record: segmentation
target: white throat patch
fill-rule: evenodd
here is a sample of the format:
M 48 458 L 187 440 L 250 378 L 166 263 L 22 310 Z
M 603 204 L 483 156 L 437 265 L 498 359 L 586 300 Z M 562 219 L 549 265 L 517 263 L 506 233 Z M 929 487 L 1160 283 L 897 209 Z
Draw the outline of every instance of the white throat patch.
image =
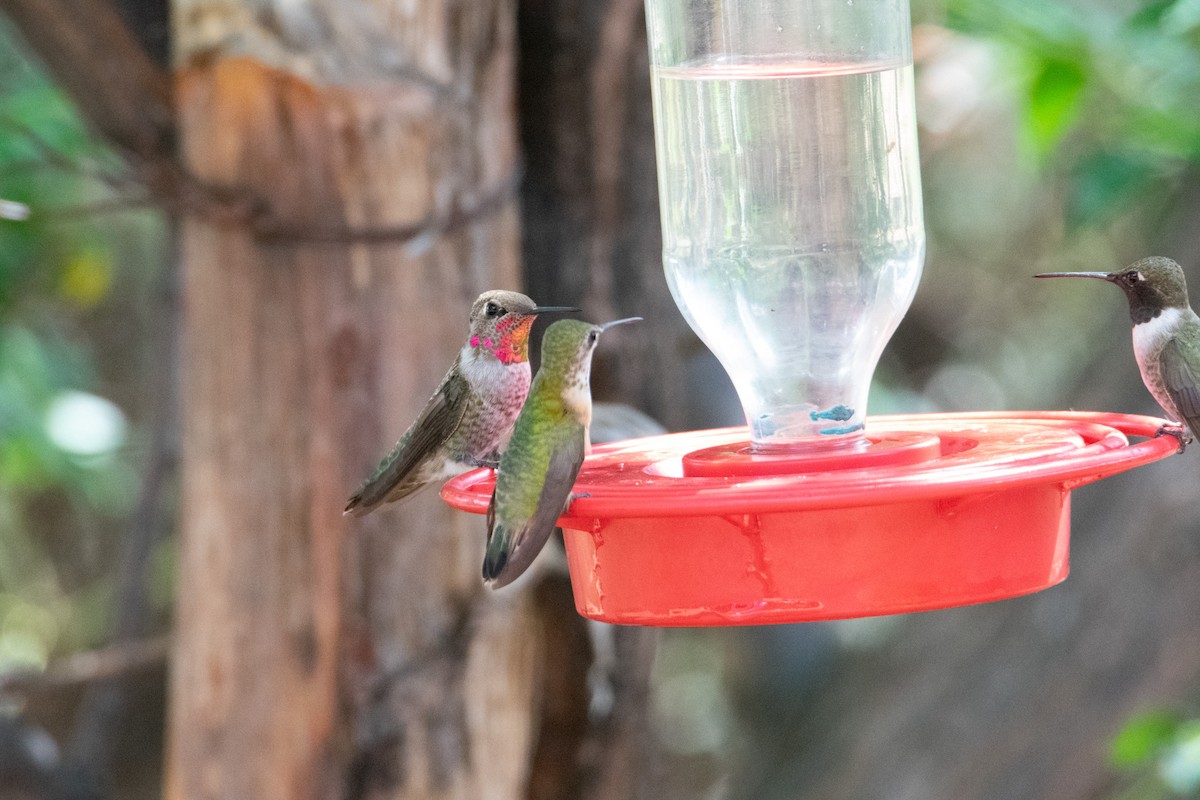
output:
M 1166 308 L 1159 315 L 1147 321 L 1133 326 L 1133 347 L 1139 366 L 1143 366 L 1147 360 L 1156 357 L 1167 340 L 1176 330 L 1181 321 L 1183 310 L 1178 308 Z
M 1144 383 L 1160 405 L 1173 418 L 1178 419 L 1178 411 L 1169 395 L 1162 389 L 1161 350 L 1183 321 L 1182 317 L 1190 312 L 1177 308 L 1168 308 L 1156 317 L 1133 326 L 1133 349 Z

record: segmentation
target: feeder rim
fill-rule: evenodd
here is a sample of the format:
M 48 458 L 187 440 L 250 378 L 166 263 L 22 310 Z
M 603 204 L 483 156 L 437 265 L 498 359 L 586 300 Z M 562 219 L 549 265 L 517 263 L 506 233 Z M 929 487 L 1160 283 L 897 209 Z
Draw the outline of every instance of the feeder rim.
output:
M 706 477 L 657 474 L 654 467 L 675 461 L 700 447 L 750 440 L 746 426 L 660 435 L 598 445 L 586 460 L 574 489 L 591 495 L 576 499 L 560 522 L 565 527 L 587 530 L 598 520 L 617 518 L 659 518 L 850 508 L 909 502 L 953 501 L 973 494 L 1052 484 L 1069 491 L 1115 473 L 1167 457 L 1179 448 L 1173 436 L 1154 436 L 1168 421 L 1148 416 L 1086 411 L 988 411 L 869 417 L 867 437 L 889 432 L 927 432 L 950 440 L 970 440 L 970 446 L 924 464 L 895 467 L 846 468 L 822 472 Z M 478 469 L 453 479 L 442 488 L 442 498 L 458 509 L 484 514 L 495 475 L 491 469 Z M 1015 434 L 1023 425 L 1034 439 L 1005 444 L 1003 433 Z M 1147 437 L 1144 441 L 1130 444 L 1130 437 Z

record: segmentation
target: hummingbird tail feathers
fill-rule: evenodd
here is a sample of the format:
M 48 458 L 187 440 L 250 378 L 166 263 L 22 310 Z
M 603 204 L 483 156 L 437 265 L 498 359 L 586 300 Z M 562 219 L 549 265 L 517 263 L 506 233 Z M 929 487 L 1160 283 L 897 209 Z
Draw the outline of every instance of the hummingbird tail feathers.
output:
M 349 499 L 343 513 L 344 515 L 359 516 L 366 515 L 383 504 L 403 499 L 414 493 L 425 486 L 426 482 L 416 475 L 401 476 L 393 484 L 391 475 L 384 475 L 370 480 L 356 493 Z
M 510 539 L 502 528 L 497 528 L 489 539 L 482 568 L 482 575 L 485 582 L 492 583 L 499 578 L 508 562 Z
M 352 496 L 348 501 L 343 511 L 343 515 L 362 516 L 369 512 L 370 508 L 366 507 L 363 503 L 363 494 L 360 492 Z
M 536 527 L 527 524 L 512 533 L 498 526 L 493 537 L 489 542 L 483 565 L 483 576 L 493 589 L 504 587 L 517 579 L 529 568 L 555 529 L 552 519 L 547 525 Z

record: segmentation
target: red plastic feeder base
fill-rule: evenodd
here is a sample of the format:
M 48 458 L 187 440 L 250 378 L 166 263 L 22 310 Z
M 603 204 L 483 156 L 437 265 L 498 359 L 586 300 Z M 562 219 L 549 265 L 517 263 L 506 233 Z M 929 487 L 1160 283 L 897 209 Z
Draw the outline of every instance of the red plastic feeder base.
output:
M 574 491 L 591 495 L 575 501 L 561 521 L 576 605 L 581 615 L 606 622 L 666 626 L 783 623 L 903 613 L 991 601 L 1031 593 L 1061 582 L 1068 574 L 1070 490 L 1173 454 L 1179 443 L 1171 436 L 1152 438 L 1165 421 L 1142 416 L 1079 412 L 1005 412 L 870 418 L 867 430 L 868 445 L 856 451 L 793 456 L 751 454 L 745 427 L 635 439 L 597 447 L 584 463 Z M 492 471 L 481 468 L 449 481 L 441 497 L 453 507 L 484 514 L 494 483 Z M 1152 437 L 1132 445 L 1127 437 Z

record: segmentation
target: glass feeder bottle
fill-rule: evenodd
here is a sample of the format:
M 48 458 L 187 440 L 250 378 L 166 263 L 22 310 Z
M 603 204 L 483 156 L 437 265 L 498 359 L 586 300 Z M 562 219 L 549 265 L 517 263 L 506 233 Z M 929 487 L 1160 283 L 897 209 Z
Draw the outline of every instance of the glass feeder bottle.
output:
M 913 93 L 910 20 L 907 0 L 647 0 L 664 267 L 674 299 L 689 323 L 730 374 L 747 418 L 754 449 L 760 452 L 867 446 L 863 431 L 870 380 L 883 348 L 914 298 L 924 257 L 924 236 Z

